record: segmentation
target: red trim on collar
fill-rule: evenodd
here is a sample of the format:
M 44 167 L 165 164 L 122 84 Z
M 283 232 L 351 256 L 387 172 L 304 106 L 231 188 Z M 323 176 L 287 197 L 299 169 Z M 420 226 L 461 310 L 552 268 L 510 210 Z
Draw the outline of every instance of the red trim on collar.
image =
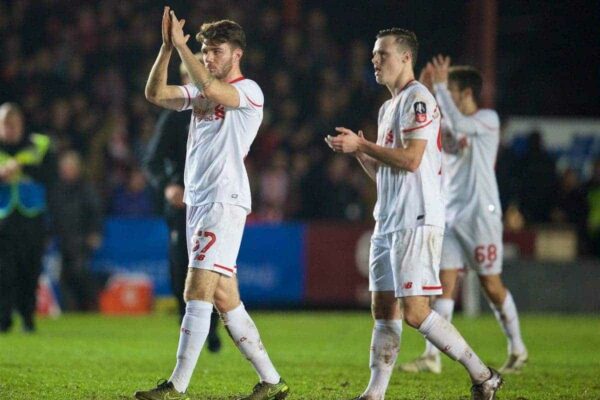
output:
M 246 78 L 243 76 L 241 76 L 228 82 L 230 84 L 235 83 L 239 81 L 243 80 Z

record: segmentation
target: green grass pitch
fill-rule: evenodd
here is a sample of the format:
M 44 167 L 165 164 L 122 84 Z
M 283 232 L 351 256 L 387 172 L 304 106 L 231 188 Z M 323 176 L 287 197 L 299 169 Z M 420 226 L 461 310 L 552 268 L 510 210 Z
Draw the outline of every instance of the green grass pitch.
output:
M 80 400 L 131 399 L 133 391 L 153 387 L 159 378 L 168 378 L 174 365 L 178 336 L 178 327 L 175 316 L 158 315 L 143 317 L 104 317 L 97 315 L 66 315 L 56 320 L 44 319 L 39 321 L 38 334 L 24 335 L 16 326 L 11 333 L 0 335 L 0 400 L 51 399 Z M 252 312 L 271 357 L 291 388 L 289 399 L 349 399 L 361 393 L 369 380 L 368 353 L 372 324 L 367 311 L 342 313 L 324 312 Z M 600 399 L 600 318 L 593 316 L 557 316 L 525 315 L 521 318 L 524 337 L 530 353 L 530 362 L 523 374 L 507 376 L 497 399 Z M 203 350 L 189 389 L 192 399 L 231 400 L 249 391 L 258 379 L 250 365 L 238 352 L 221 327 L 220 332 L 224 342 L 223 350 L 217 356 Z M 446 358 L 442 375 L 393 373 L 386 399 L 468 399 L 469 379 L 461 366 Z M 492 366 L 499 366 L 505 358 L 505 341 L 497 323 L 490 314 L 474 320 L 457 317 L 454 322 L 478 354 Z M 399 361 L 409 360 L 422 352 L 423 342 L 418 333 L 405 325 Z

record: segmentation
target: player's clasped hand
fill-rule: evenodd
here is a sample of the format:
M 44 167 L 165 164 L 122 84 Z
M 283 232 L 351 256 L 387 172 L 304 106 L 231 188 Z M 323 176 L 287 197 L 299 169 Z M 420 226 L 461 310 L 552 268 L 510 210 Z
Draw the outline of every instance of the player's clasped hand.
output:
M 170 21 L 171 31 L 171 39 L 173 46 L 178 47 L 185 45 L 190 38 L 190 34 L 184 35 L 183 28 L 185 24 L 185 19 L 178 20 L 173 10 L 170 10 L 170 17 L 171 23 Z
M 359 131 L 358 134 L 349 129 L 341 127 L 337 127 L 336 131 L 340 133 L 336 136 L 328 135 L 325 139 L 325 141 L 331 149 L 335 152 L 349 153 L 353 153 L 358 152 L 361 140 L 364 140 L 364 136 L 362 131 Z

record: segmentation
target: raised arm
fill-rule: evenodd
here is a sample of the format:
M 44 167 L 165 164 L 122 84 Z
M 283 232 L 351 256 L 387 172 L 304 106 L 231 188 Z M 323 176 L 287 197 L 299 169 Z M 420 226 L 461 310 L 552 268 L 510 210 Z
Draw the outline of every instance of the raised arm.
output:
M 234 86 L 218 79 L 210 73 L 203 63 L 197 59 L 187 45 L 189 35 L 184 35 L 183 31 L 183 27 L 185 20 L 178 21 L 175 14 L 172 10 L 170 13 L 171 19 L 171 35 L 173 44 L 177 51 L 183 63 L 188 71 L 190 78 L 207 99 L 227 107 L 237 108 L 240 104 L 240 100 L 239 93 Z
M 463 135 L 467 135 L 472 136 L 477 134 L 479 130 L 475 121 L 461 113 L 454 101 L 447 87 L 448 83 L 449 70 L 451 61 L 449 57 L 444 57 L 440 55 L 433 58 L 432 62 L 427 64 L 426 69 L 430 71 L 433 84 L 433 91 L 444 116 L 448 121 L 452 129 L 448 131 L 454 138 L 459 133 Z
M 169 8 L 165 7 L 162 20 L 162 36 L 163 42 L 156 60 L 151 70 L 145 89 L 145 98 L 152 103 L 167 109 L 180 110 L 183 108 L 185 101 L 184 95 L 177 86 L 167 85 L 167 80 L 168 66 L 173 48 L 170 37 L 170 27 Z

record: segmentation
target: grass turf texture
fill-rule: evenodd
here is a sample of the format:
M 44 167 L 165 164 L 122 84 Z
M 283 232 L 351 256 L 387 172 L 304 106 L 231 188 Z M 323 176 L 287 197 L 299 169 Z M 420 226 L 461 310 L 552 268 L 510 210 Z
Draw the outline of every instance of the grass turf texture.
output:
M 104 317 L 97 315 L 66 315 L 57 320 L 39 320 L 37 334 L 24 335 L 16 325 L 10 333 L 0 335 L 0 399 L 66 399 L 70 400 L 131 399 L 134 390 L 152 388 L 160 377 L 168 378 L 174 365 L 178 338 L 178 327 L 175 316 L 158 315 L 145 317 Z M 254 312 L 253 315 L 271 357 L 291 388 L 289 399 L 349 399 L 361 393 L 369 379 L 368 356 L 372 324 L 367 312 L 338 313 L 318 312 Z M 507 376 L 505 386 L 499 393 L 498 399 L 600 399 L 600 319 L 592 316 L 546 316 L 526 315 L 521 318 L 525 340 L 530 352 L 530 362 L 523 374 Z M 250 365 L 240 354 L 220 326 L 220 333 L 224 343 L 221 353 L 215 355 L 203 350 L 188 392 L 193 399 L 231 400 L 251 390 L 258 379 Z M 470 385 L 466 373 L 460 365 L 445 357 L 442 375 L 393 373 L 386 399 L 467 399 Z M 505 340 L 497 324 L 491 315 L 471 320 L 458 317 L 455 324 L 483 359 L 497 368 L 505 359 Z M 419 334 L 405 324 L 399 361 L 408 361 L 423 351 L 423 342 Z

